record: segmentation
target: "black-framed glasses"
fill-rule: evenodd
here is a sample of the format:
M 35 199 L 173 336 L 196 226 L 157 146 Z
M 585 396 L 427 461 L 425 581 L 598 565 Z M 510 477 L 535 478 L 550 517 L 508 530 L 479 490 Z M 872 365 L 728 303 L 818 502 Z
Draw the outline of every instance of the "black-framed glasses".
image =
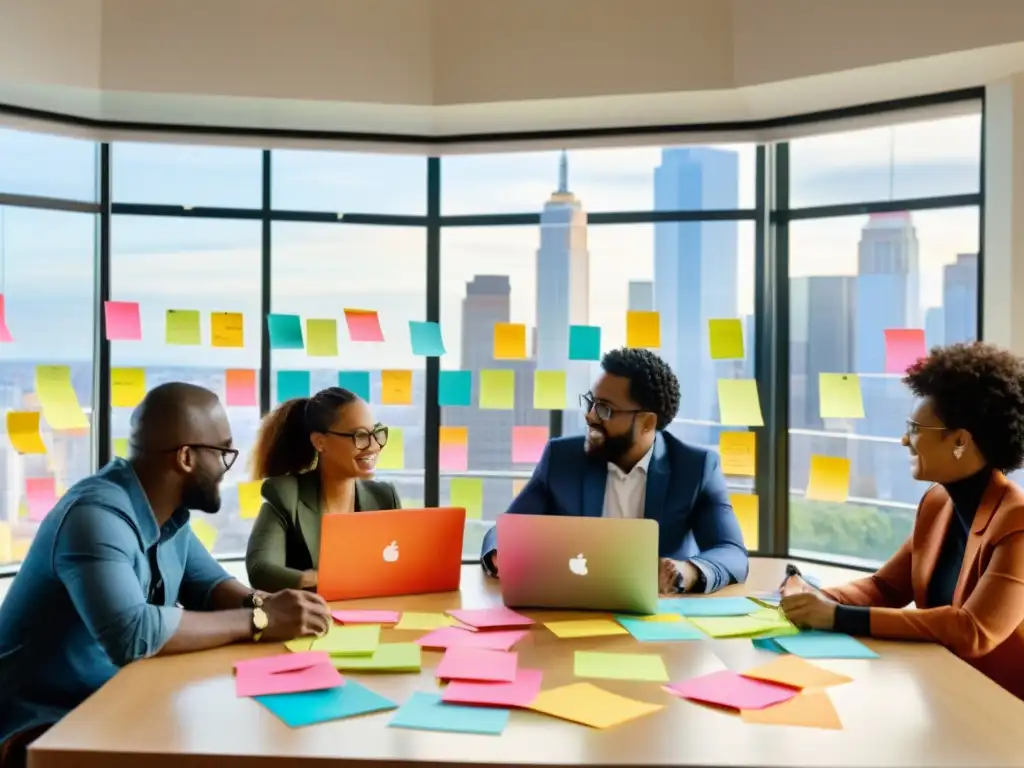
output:
M 645 409 L 616 409 L 606 402 L 595 399 L 592 393 L 588 393 L 579 395 L 579 402 L 585 413 L 594 412 L 601 421 L 608 421 L 620 414 L 636 414 L 646 412 Z
M 239 455 L 239 450 L 222 446 L 217 446 L 206 444 L 189 443 L 191 444 L 183 444 L 173 448 L 165 449 L 164 453 L 169 453 L 176 452 L 182 448 L 207 450 L 220 453 L 225 470 L 230 470 L 233 465 L 236 461 Z
M 920 434 L 920 432 L 929 430 L 934 431 L 943 431 L 948 428 L 944 426 L 928 425 L 921 424 L 911 419 L 907 419 L 906 424 L 906 434 L 909 436 L 914 436 Z
M 326 432 L 331 435 L 350 438 L 357 450 L 367 450 L 371 445 L 371 439 L 376 442 L 378 446 L 382 448 L 387 444 L 389 432 L 389 427 L 377 424 L 372 430 L 359 429 L 352 432 L 343 432 L 328 430 Z

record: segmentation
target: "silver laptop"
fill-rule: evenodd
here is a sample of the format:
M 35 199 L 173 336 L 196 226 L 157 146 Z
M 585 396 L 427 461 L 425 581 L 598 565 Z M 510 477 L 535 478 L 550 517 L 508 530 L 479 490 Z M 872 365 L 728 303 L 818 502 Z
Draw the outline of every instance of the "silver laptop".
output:
M 504 514 L 497 519 L 496 542 L 501 590 L 504 604 L 509 607 L 602 610 L 642 614 L 656 613 L 658 600 L 658 524 L 655 520 L 510 514 Z

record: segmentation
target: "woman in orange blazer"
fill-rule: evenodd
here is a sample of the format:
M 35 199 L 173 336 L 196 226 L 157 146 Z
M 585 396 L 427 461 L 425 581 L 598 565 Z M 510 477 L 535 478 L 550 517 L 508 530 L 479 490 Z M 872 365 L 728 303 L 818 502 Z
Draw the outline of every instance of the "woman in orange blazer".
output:
M 911 474 L 917 479 L 935 483 L 922 497 L 911 536 L 875 574 L 843 586 L 817 591 L 798 576 L 791 576 L 783 586 L 782 609 L 796 626 L 888 639 L 939 642 L 1018 697 L 1024 699 L 1024 491 L 1003 474 L 1024 464 L 1024 361 L 988 344 L 974 343 L 937 348 L 908 370 L 904 382 L 919 399 L 901 443 L 909 450 Z

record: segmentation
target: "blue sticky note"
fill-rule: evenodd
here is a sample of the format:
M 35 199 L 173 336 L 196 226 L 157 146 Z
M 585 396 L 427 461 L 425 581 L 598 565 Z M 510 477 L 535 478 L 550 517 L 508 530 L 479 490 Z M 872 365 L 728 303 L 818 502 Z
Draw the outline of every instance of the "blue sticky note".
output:
M 826 659 L 868 659 L 879 658 L 878 654 L 851 636 L 837 633 L 816 631 L 808 631 L 793 635 L 774 638 L 776 643 L 789 653 L 803 658 Z
M 370 373 L 367 371 L 340 371 L 338 374 L 338 386 L 344 389 L 351 391 L 366 402 L 370 402 Z
M 781 654 L 786 652 L 779 643 L 778 645 L 777 638 L 769 637 L 761 637 L 759 638 L 753 638 L 752 641 L 753 646 L 759 649 Z
M 472 405 L 472 371 L 441 371 L 439 377 L 438 404 L 442 406 L 457 406 L 468 407 Z
M 759 606 L 747 598 L 741 597 L 732 598 L 728 597 L 721 598 L 670 598 L 658 600 L 658 612 L 678 613 L 683 616 L 705 617 L 744 616 L 759 610 Z
M 436 357 L 444 355 L 446 351 L 444 345 L 439 324 L 434 322 L 409 321 L 411 343 L 413 354 L 418 355 Z
M 658 642 L 684 640 L 702 640 L 704 636 L 698 629 L 685 620 L 675 621 L 646 621 L 621 615 L 617 620 L 635 639 L 641 642 Z
M 310 371 L 286 370 L 280 370 L 277 374 L 277 401 L 280 403 L 295 398 L 310 397 Z
M 352 679 L 347 679 L 344 685 L 330 689 L 296 693 L 259 696 L 253 698 L 287 725 L 294 728 L 382 711 L 396 709 L 398 704 L 370 690 Z
M 570 360 L 600 360 L 601 354 L 601 327 L 576 325 L 570 325 L 569 330 L 569 349 L 568 354 Z
M 389 727 L 395 727 L 422 730 L 495 735 L 500 735 L 508 724 L 510 710 L 490 707 L 473 707 L 443 703 L 439 694 L 415 692 L 399 709 L 389 723 Z
M 284 350 L 291 349 L 304 349 L 301 319 L 298 315 L 280 314 L 268 314 L 267 321 L 271 348 Z

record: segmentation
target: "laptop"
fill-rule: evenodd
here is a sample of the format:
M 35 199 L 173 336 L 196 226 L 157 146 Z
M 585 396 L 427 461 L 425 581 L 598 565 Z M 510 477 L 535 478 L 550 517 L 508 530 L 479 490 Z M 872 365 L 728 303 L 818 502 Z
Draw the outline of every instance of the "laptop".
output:
M 465 508 L 428 508 L 324 514 L 322 523 L 317 592 L 328 601 L 452 591 L 459 589 L 466 513 Z
M 642 614 L 656 613 L 658 600 L 658 522 L 650 519 L 623 519 L 510 514 L 504 514 L 497 519 L 496 539 L 501 590 L 504 604 L 509 607 L 602 610 Z

